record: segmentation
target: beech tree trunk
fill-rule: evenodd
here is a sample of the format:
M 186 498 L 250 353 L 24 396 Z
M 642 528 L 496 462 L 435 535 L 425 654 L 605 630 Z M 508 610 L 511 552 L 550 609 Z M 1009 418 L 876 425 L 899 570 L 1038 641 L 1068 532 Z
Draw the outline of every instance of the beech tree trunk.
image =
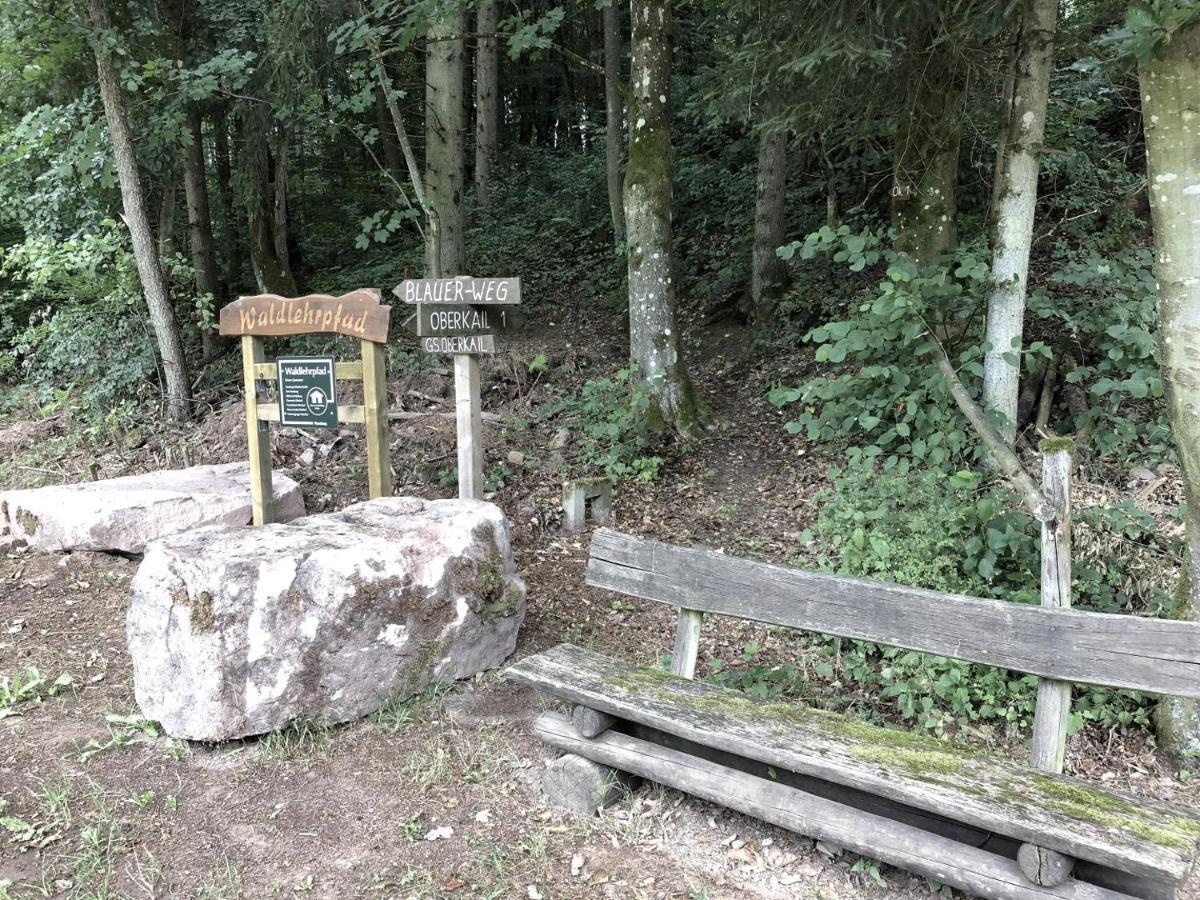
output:
M 380 133 L 384 158 L 383 162 L 391 176 L 398 184 L 402 184 L 406 177 L 403 159 L 394 133 L 386 100 L 382 88 L 377 88 L 375 94 L 377 123 Z M 393 196 L 393 200 L 400 200 L 396 193 L 396 186 L 389 184 L 389 191 Z
M 497 29 L 498 13 L 495 0 L 485 0 L 479 4 L 477 16 L 477 29 L 476 90 L 475 170 L 474 175 L 477 200 L 481 211 L 490 211 L 492 204 L 491 192 L 492 172 L 498 149 L 500 121 L 499 67 L 500 63 L 499 40 L 493 36 Z
M 457 3 L 447 2 L 437 12 L 438 17 L 430 27 L 426 66 L 426 135 L 425 186 L 428 202 L 435 210 L 440 228 L 440 263 L 431 259 L 434 243 L 427 241 L 427 270 L 448 277 L 465 274 L 464 215 L 463 203 L 465 114 L 463 89 L 464 73 L 463 39 L 444 39 L 464 32 L 465 17 Z
M 983 404 L 995 418 L 1000 432 L 1010 445 L 1015 440 L 1019 389 L 1021 351 L 1028 271 L 1038 187 L 1039 160 L 1043 139 L 1052 63 L 1058 0 L 1034 0 L 1021 32 L 1006 132 L 1000 143 L 1006 153 L 1002 164 L 997 166 L 999 185 L 995 218 L 992 272 L 994 284 L 988 310 L 983 386 Z
M 221 294 L 214 244 L 204 154 L 202 119 L 198 107 L 193 106 L 189 111 L 189 128 L 192 138 L 185 155 L 185 190 L 190 231 L 190 247 L 192 264 L 196 274 L 196 290 L 201 295 L 210 295 L 211 311 L 214 317 Z M 213 327 L 214 319 L 201 317 L 199 322 L 204 360 L 213 359 L 217 350 L 217 334 Z
M 675 315 L 675 288 L 672 278 L 672 155 L 669 96 L 672 61 L 670 0 L 631 0 L 632 46 L 629 157 L 624 186 L 624 205 L 628 246 L 628 281 L 631 354 L 652 394 L 651 425 L 662 424 L 686 435 L 695 432 L 701 422 L 701 411 L 685 365 Z
M 615 244 L 619 246 L 625 241 L 625 227 L 622 192 L 622 159 L 624 148 L 623 99 L 619 86 L 621 79 L 621 54 L 620 13 L 616 0 L 611 0 L 602 12 L 604 53 L 606 126 L 606 165 L 608 197 Z
M 94 46 L 97 65 L 98 81 L 120 184 L 124 217 L 130 232 L 133 252 L 163 367 L 167 398 L 167 415 L 174 420 L 186 420 L 191 415 L 191 393 L 189 376 L 178 329 L 147 213 L 123 97 L 116 68 L 107 41 L 100 39 Z M 113 29 L 105 0 L 88 0 L 90 19 L 96 31 L 105 32 Z
M 768 318 L 787 281 L 788 268 L 775 251 L 786 241 L 785 207 L 788 135 L 786 131 L 769 123 L 778 110 L 778 104 L 773 101 L 764 104 L 759 132 L 754 239 L 752 257 L 749 319 L 755 320 Z
M 1200 24 L 1176 32 L 1159 57 L 1142 66 L 1140 78 L 1148 163 L 1148 178 L 1155 246 L 1155 273 L 1158 284 L 1157 314 L 1160 363 L 1171 424 L 1184 478 L 1186 498 L 1186 570 L 1176 593 L 1176 616 L 1197 621 L 1200 604 L 1200 230 L 1193 224 L 1200 219 L 1200 132 L 1196 125 L 1200 102 Z M 1160 702 L 1157 719 L 1160 744 L 1175 753 L 1200 752 L 1200 702 L 1171 697 Z
M 166 261 L 175 252 L 174 235 L 176 195 L 176 185 L 173 173 L 164 183 L 160 199 L 157 232 L 158 253 L 161 264 L 165 267 Z
M 250 257 L 255 279 L 260 291 L 285 296 L 296 296 L 296 283 L 284 262 L 278 257 L 274 232 L 275 212 L 275 199 L 271 187 L 271 171 L 268 132 L 270 125 L 269 116 L 259 103 L 249 103 L 242 109 L 242 146 L 238 161 L 240 190 L 247 213 L 250 244 Z
M 906 92 L 903 111 L 897 132 L 892 200 L 892 224 L 896 234 L 895 248 L 923 266 L 957 244 L 956 215 L 956 186 L 965 89 L 963 67 L 949 57 L 947 48 L 935 44 L 933 35 L 926 33 L 924 48 L 910 51 L 903 76 Z

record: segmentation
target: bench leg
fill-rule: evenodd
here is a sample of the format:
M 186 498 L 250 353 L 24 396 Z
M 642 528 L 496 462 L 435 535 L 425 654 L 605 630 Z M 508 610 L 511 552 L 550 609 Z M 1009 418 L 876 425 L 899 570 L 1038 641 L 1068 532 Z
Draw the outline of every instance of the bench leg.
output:
M 1075 863 L 1074 859 L 1056 851 L 1029 844 L 1022 844 L 1018 850 L 1018 864 L 1023 874 L 1033 883 L 1045 887 L 1055 887 L 1065 882 L 1071 874 Z
M 567 754 L 554 762 L 544 773 L 542 781 L 543 792 L 551 805 L 584 816 L 590 816 L 602 808 L 618 800 L 630 782 L 630 777 L 614 769 L 596 763 L 575 754 Z
M 582 705 L 574 705 L 572 711 L 572 720 L 575 726 L 582 736 L 590 738 L 598 735 L 609 729 L 617 721 L 614 717 Z

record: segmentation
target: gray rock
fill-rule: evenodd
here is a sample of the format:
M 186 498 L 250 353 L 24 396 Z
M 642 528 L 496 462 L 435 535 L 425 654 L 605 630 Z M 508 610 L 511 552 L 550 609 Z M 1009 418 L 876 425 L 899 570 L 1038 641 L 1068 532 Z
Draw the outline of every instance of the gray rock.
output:
M 339 512 L 256 528 L 213 527 L 152 542 L 132 583 L 127 630 L 137 701 L 144 715 L 161 723 L 168 735 L 214 742 L 272 731 L 302 716 L 333 724 L 368 715 L 388 698 L 413 696 L 433 683 L 460 679 L 500 665 L 512 652 L 525 610 L 525 587 L 514 571 L 507 520 L 496 506 L 478 501 L 391 497 L 361 503 Z
M 549 450 L 560 451 L 566 448 L 570 439 L 570 432 L 567 428 L 563 427 L 558 429 L 548 446 Z
M 46 552 L 84 550 L 140 554 L 148 541 L 210 525 L 247 525 L 252 519 L 249 472 L 247 462 L 153 472 L 140 475 L 23 490 L 0 492 L 0 534 L 25 540 L 31 546 Z M 279 522 L 304 515 L 304 500 L 298 483 L 276 472 L 273 476 L 274 510 Z

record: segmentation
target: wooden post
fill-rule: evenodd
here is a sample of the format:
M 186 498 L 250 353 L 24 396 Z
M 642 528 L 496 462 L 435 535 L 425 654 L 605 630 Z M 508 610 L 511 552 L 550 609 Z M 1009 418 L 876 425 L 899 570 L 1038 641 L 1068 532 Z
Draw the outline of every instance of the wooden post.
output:
M 480 388 L 480 370 L 478 357 L 466 354 L 455 354 L 454 361 L 458 454 L 459 497 L 465 499 L 481 499 L 484 491 L 482 422 Z
M 383 344 L 367 340 L 361 340 L 363 389 L 367 451 L 367 469 L 370 500 L 391 495 L 393 490 L 391 473 L 388 428 L 385 348 Z
M 272 509 L 273 491 L 268 422 L 259 419 L 256 370 L 256 365 L 265 362 L 263 339 L 256 336 L 242 335 L 242 354 L 251 490 L 253 522 L 257 527 L 273 521 Z
M 690 679 L 694 677 L 703 615 L 702 611 L 680 608 L 676 636 L 672 657 L 671 674 Z
M 1068 609 L 1071 605 L 1071 474 L 1074 443 L 1070 438 L 1050 438 L 1042 441 L 1040 447 L 1043 457 L 1043 476 L 1042 493 L 1055 515 L 1041 524 L 1041 607 Z M 1030 762 L 1036 769 L 1057 774 L 1063 771 L 1067 727 L 1071 704 L 1071 682 L 1041 678 L 1038 687 Z M 1045 886 L 1056 886 L 1066 880 L 1073 867 L 1073 860 L 1054 851 L 1026 844 L 1019 849 L 1018 860 L 1022 870 L 1034 883 Z

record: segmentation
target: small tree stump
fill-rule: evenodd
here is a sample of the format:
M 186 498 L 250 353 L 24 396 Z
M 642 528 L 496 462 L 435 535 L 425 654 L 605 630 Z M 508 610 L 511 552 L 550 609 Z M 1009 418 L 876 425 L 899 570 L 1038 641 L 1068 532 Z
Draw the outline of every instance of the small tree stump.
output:
M 609 479 L 581 479 L 564 483 L 563 490 L 564 528 L 568 531 L 582 530 L 589 519 L 596 524 L 606 524 L 611 514 L 613 486 Z
M 1065 882 L 1072 873 L 1075 862 L 1074 858 L 1049 849 L 1030 844 L 1022 844 L 1018 851 L 1018 862 L 1021 870 L 1030 881 L 1040 886 L 1055 887 Z
M 579 815 L 590 816 L 602 808 L 618 800 L 631 781 L 628 775 L 573 754 L 567 754 L 557 760 L 546 769 L 542 779 L 543 792 L 551 805 Z

